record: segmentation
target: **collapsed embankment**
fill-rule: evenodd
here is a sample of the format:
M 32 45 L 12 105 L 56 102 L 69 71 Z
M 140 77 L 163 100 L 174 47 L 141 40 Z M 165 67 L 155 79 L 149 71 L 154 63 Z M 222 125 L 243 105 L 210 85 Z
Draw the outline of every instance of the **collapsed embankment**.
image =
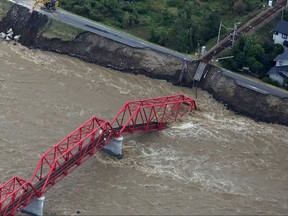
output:
M 89 32 L 85 32 L 78 35 L 74 40 L 66 41 L 56 38 L 52 39 L 48 39 L 42 36 L 43 31 L 50 25 L 50 21 L 47 16 L 37 12 L 32 13 L 25 7 L 18 5 L 14 5 L 5 17 L 0 22 L 0 31 L 5 31 L 12 27 L 15 33 L 21 35 L 20 43 L 25 46 L 38 49 L 52 51 L 77 57 L 85 61 L 116 69 L 122 71 L 137 74 L 143 74 L 153 78 L 164 79 L 175 84 L 179 84 L 187 86 L 192 86 L 192 78 L 198 66 L 198 61 L 187 62 L 188 70 L 181 75 L 183 64 L 183 60 L 170 55 L 158 52 L 147 48 L 143 49 L 130 47 L 126 45 Z M 268 122 L 273 122 L 281 124 L 288 125 L 288 101 L 275 96 L 261 94 L 240 86 L 232 79 L 225 76 L 218 67 L 211 66 L 204 79 L 202 79 L 198 86 L 208 91 L 218 100 L 228 105 L 229 108 L 239 113 L 252 117 L 253 119 Z M 181 76 L 181 83 L 178 82 Z
M 284 99 L 274 95 L 262 94 L 256 91 L 243 87 L 239 85 L 232 79 L 226 76 L 222 73 L 221 69 L 213 66 L 210 70 L 206 77 L 201 82 L 201 88 L 208 91 L 210 93 L 219 101 L 225 104 L 230 109 L 240 114 L 254 118 L 252 119 L 271 123 L 275 123 L 282 124 L 288 126 L 288 98 Z
M 184 61 L 175 57 L 148 49 L 134 48 L 90 32 L 84 32 L 78 35 L 74 40 L 68 41 L 64 41 L 58 38 L 49 39 L 42 36 L 43 31 L 48 28 L 51 22 L 47 16 L 35 11 L 31 14 L 28 8 L 15 4 L 4 18 L 0 21 L 0 31 L 7 31 L 7 29 L 12 28 L 15 33 L 21 35 L 19 42 L 23 45 L 32 48 L 36 48 L 48 51 L 52 51 L 77 57 L 87 62 L 98 64 L 106 67 L 110 67 L 118 70 L 138 74 L 143 74 L 155 78 L 164 79 L 173 82 L 178 79 L 180 74 L 183 63 Z M 197 66 L 197 62 L 191 62 L 189 65 L 190 70 L 194 71 Z M 184 83 L 188 83 L 191 78 L 185 75 L 182 81 Z

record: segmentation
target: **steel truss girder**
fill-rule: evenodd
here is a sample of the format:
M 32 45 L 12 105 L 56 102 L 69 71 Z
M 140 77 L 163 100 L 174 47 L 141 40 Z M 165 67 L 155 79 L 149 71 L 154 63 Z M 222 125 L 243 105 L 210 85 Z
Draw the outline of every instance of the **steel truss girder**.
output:
M 105 146 L 110 138 L 115 137 L 129 133 L 138 133 L 149 132 L 166 128 L 167 124 L 170 119 L 176 120 L 194 109 L 197 109 L 195 101 L 191 98 L 181 95 L 176 95 L 172 96 L 168 96 L 128 102 L 122 107 L 111 122 L 95 117 L 91 118 L 43 154 L 40 159 L 32 176 L 30 181 L 25 180 L 15 176 L 9 180 L 0 187 L 0 216 L 14 215 L 29 204 L 29 201 L 35 196 L 39 197 L 57 183 Z
M 184 114 L 195 109 L 197 109 L 195 100 L 194 100 L 183 95 L 176 95 L 172 96 L 168 96 L 162 97 L 143 100 L 137 100 L 125 103 L 123 107 L 119 111 L 111 122 L 112 128 L 119 128 L 118 134 L 135 133 L 147 132 L 155 130 L 160 130 L 164 129 L 167 123 L 172 117 L 175 122 L 178 117 L 181 118 Z

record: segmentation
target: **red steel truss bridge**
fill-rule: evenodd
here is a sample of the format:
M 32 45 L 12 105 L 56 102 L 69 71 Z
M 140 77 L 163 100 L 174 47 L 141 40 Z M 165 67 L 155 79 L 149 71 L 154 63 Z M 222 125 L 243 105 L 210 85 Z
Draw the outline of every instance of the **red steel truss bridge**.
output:
M 32 198 L 40 197 L 53 186 L 78 167 L 85 161 L 98 152 L 106 145 L 109 139 L 127 134 L 143 133 L 165 129 L 169 121 L 176 120 L 196 108 L 196 102 L 191 98 L 181 95 L 170 96 L 141 100 L 137 100 L 125 103 L 123 107 L 119 111 L 111 122 L 95 117 L 91 118 L 47 151 L 42 155 L 30 180 L 29 181 L 15 176 L 9 180 L 0 187 L 0 216 L 12 216 L 16 214 L 28 205 Z

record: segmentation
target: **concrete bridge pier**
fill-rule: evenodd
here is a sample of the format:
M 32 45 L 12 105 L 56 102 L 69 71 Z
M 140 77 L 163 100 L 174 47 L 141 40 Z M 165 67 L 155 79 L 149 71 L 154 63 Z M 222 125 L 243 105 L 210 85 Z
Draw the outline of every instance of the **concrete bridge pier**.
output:
M 37 198 L 32 198 L 28 206 L 27 206 L 20 212 L 33 216 L 43 216 L 43 212 L 44 204 L 45 197 L 43 196 L 39 198 L 35 197 Z
M 112 156 L 117 158 L 118 159 L 122 159 L 123 157 L 122 151 L 123 145 L 123 138 L 121 135 L 120 137 L 116 137 L 109 140 L 108 142 L 102 150 L 104 152 Z

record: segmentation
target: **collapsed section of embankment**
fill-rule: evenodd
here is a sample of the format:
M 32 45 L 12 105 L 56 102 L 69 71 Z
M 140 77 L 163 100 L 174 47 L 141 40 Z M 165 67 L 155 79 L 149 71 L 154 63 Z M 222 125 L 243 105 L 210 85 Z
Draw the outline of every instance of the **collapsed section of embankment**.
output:
M 263 94 L 244 87 L 237 84 L 236 81 L 224 75 L 220 68 L 215 67 L 211 67 L 210 71 L 206 76 L 201 82 L 201 87 L 206 90 L 210 93 L 219 101 L 223 103 L 228 106 L 228 108 L 240 114 L 251 117 L 255 120 L 263 121 L 269 123 L 276 123 L 286 125 L 288 125 L 288 98 L 281 98 L 277 96 L 267 94 Z
M 7 29 L 12 28 L 15 33 L 21 35 L 19 42 L 23 45 L 32 48 L 36 48 L 48 51 L 52 51 L 77 57 L 87 62 L 98 64 L 106 67 L 110 67 L 121 71 L 147 75 L 154 78 L 164 79 L 173 82 L 178 79 L 184 61 L 170 55 L 157 52 L 147 48 L 144 49 L 131 47 L 96 34 L 89 32 L 84 32 L 75 37 L 74 40 L 66 41 L 56 38 L 50 39 L 43 37 L 43 32 L 48 28 L 52 21 L 47 16 L 36 11 L 32 13 L 28 8 L 15 4 L 1 21 L 0 24 L 0 31 L 7 31 Z M 197 66 L 197 62 L 192 62 L 188 64 L 192 72 Z M 183 84 L 192 79 L 186 75 L 182 79 Z
M 15 4 L 0 22 L 0 31 L 6 31 L 10 28 L 13 28 L 14 32 L 21 35 L 20 42 L 22 45 L 43 50 L 52 51 L 77 57 L 87 62 L 98 64 L 107 67 L 113 68 L 120 71 L 138 74 L 143 74 L 153 78 L 164 79 L 175 84 L 187 86 L 192 86 L 192 78 L 196 71 L 198 65 L 197 61 L 187 62 L 187 66 L 183 74 L 184 61 L 176 57 L 147 48 L 138 48 L 132 47 L 90 32 L 84 32 L 76 36 L 74 40 L 66 41 L 56 38 L 48 39 L 43 36 L 43 31 L 49 27 L 51 20 L 45 15 L 35 11 L 32 13 L 25 7 Z M 238 85 L 234 80 L 224 75 L 221 69 L 211 65 L 206 72 L 204 77 L 198 84 L 199 87 L 210 92 L 216 99 L 224 103 L 232 110 L 250 117 L 257 120 L 288 125 L 288 99 L 284 99 L 271 95 L 265 95 L 243 87 Z

